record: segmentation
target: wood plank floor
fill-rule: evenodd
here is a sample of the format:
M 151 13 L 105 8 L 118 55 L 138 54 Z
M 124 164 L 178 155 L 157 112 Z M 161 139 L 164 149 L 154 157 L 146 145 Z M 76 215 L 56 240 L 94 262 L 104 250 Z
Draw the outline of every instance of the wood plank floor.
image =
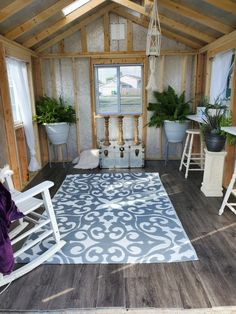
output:
M 34 310 L 43 310 L 109 308 L 118 308 L 123 309 L 146 308 L 165 308 L 188 309 L 236 306 L 236 216 L 227 209 L 223 216 L 218 216 L 218 211 L 222 198 L 206 198 L 200 191 L 202 172 L 193 172 L 189 174 L 189 179 L 184 179 L 184 175 L 178 171 L 178 162 L 171 160 L 165 168 L 163 161 L 158 162 L 147 162 L 145 169 L 133 171 L 158 172 L 188 236 L 196 249 L 199 261 L 179 263 L 159 264 L 81 265 L 42 265 L 30 273 L 12 283 L 5 293 L 0 296 L 0 309 L 4 312 L 15 310 L 21 311 Z M 57 190 L 67 174 L 83 173 L 69 165 L 64 168 L 59 164 L 54 164 L 52 168 L 46 167 L 34 178 L 30 185 L 32 186 L 46 179 L 54 181 L 55 185 L 51 191 L 53 195 Z

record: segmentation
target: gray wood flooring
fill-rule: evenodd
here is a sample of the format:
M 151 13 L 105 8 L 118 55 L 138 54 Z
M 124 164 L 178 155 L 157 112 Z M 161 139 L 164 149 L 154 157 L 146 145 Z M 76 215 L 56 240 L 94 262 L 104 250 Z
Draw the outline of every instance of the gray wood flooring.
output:
M 124 309 L 145 308 L 188 309 L 236 306 L 236 216 L 227 209 L 223 216 L 218 216 L 218 211 L 222 198 L 206 198 L 200 191 L 202 172 L 190 172 L 188 180 L 184 179 L 184 175 L 178 171 L 178 162 L 169 161 L 167 167 L 161 162 L 148 162 L 146 167 L 140 171 L 154 171 L 160 173 L 161 178 L 187 234 L 194 246 L 200 261 L 164 264 L 102 265 L 42 265 L 36 269 L 11 284 L 7 291 L 0 296 L 0 310 L 4 312 L 11 310 L 20 311 L 74 309 L 120 308 L 122 313 Z M 30 185 L 32 186 L 46 179 L 54 181 L 55 185 L 51 192 L 54 194 L 61 184 L 66 175 L 83 172 L 74 169 L 69 164 L 64 168 L 59 164 L 54 164 L 52 168 L 46 167 L 34 178 Z

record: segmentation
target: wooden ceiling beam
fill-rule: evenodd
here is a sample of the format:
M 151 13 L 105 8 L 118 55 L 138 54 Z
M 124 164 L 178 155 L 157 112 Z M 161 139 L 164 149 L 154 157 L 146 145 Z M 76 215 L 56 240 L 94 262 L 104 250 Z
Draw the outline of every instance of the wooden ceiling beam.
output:
M 212 18 L 195 10 L 188 7 L 172 1 L 170 0 L 158 0 L 158 5 L 172 11 L 173 12 L 180 15 L 188 18 L 206 26 L 215 30 L 221 33 L 226 34 L 234 30 L 232 27 Z
M 236 15 L 236 3 L 231 1 L 232 0 L 223 0 L 225 1 L 219 0 L 203 0 L 206 2 L 216 7 L 225 11 L 227 11 L 235 15 Z
M 159 14 L 160 20 L 161 25 L 165 25 L 168 26 L 174 30 L 176 30 L 189 35 L 190 36 L 198 39 L 204 42 L 209 43 L 215 40 L 216 40 L 216 38 L 212 36 L 205 33 L 199 31 L 195 28 L 191 27 L 176 21 L 161 14 Z
M 216 38 L 212 36 L 205 33 L 201 32 L 196 29 L 176 21 L 161 14 L 159 14 L 161 25 L 165 25 L 183 33 L 187 34 L 200 40 L 203 42 L 209 43 L 215 40 Z M 137 12 L 146 16 L 150 15 L 146 12 L 145 8 L 128 0 L 113 0 L 113 2 L 115 2 L 129 9 L 135 10 Z
M 232 48 L 235 48 L 236 44 L 236 30 L 234 30 L 234 31 L 230 33 L 219 38 L 213 42 L 201 48 L 199 51 L 201 53 L 208 51 L 210 51 L 216 49 L 225 45 L 229 46 L 230 43 L 232 43 Z M 230 49 L 229 47 L 228 49 Z
M 5 47 L 10 47 L 19 51 L 23 51 L 24 53 L 28 55 L 37 57 L 37 53 L 34 51 L 27 48 L 16 42 L 9 39 L 4 36 L 0 35 L 0 42 L 2 42 L 3 43 Z
M 111 0 L 114 2 L 129 9 L 133 10 L 141 14 L 148 16 L 148 14 L 145 9 L 146 8 L 129 0 Z
M 165 29 L 164 30 L 162 26 L 162 34 L 167 37 L 174 40 L 179 41 L 179 42 L 188 46 L 192 48 L 197 49 L 201 48 L 201 45 L 192 40 L 189 39 L 178 34 L 172 32 L 172 31 Z
M 48 48 L 57 43 L 63 39 L 71 35 L 82 28 L 83 27 L 87 26 L 90 23 L 101 17 L 108 12 L 115 8 L 116 6 L 115 4 L 111 4 L 107 6 L 102 10 L 100 10 L 93 14 L 87 17 L 77 24 L 73 26 L 69 29 L 56 36 L 52 39 L 46 43 L 42 45 L 38 48 L 36 50 L 38 53 L 43 51 Z
M 13 40 L 19 37 L 20 36 L 33 28 L 57 13 L 57 12 L 71 3 L 72 3 L 72 0 L 60 0 L 54 4 L 33 17 L 22 24 L 18 26 L 4 34 L 9 39 Z
M 32 2 L 32 0 L 16 0 L 14 1 L 5 7 L 0 10 L 0 23 L 1 23 L 13 15 L 21 10 Z
M 94 0 L 87 3 L 81 7 L 66 16 L 62 19 L 55 23 L 50 27 L 38 33 L 24 42 L 23 43 L 24 46 L 28 48 L 33 46 L 49 36 L 53 34 L 64 27 L 80 17 L 87 13 L 91 10 L 95 8 L 105 2 L 107 0 Z
M 182 43 L 186 45 L 195 49 L 197 49 L 201 48 L 201 45 L 185 37 L 170 31 L 162 27 L 162 34 L 167 37 L 171 39 L 173 39 Z M 146 19 L 137 17 L 132 14 L 127 12 L 120 8 L 115 8 L 117 9 L 113 10 L 113 13 L 117 14 L 127 19 L 128 19 L 134 23 L 135 23 L 146 28 L 148 28 L 149 24 L 149 21 Z

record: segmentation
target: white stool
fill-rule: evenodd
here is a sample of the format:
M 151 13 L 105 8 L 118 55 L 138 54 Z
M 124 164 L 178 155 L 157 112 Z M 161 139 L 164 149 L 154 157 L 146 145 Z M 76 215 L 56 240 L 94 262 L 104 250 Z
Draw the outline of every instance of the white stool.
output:
M 231 194 L 232 193 L 235 197 L 236 195 L 236 189 L 234 189 L 234 185 L 236 180 L 236 168 L 234 168 L 234 172 L 232 176 L 231 180 L 224 197 L 221 207 L 219 211 L 219 215 L 222 215 L 224 211 L 225 206 L 227 206 L 235 215 L 236 213 L 236 209 L 233 207 L 236 206 L 236 202 L 232 203 L 229 203 L 228 200 Z
M 194 135 L 200 136 L 200 130 L 198 129 L 189 129 L 185 132 L 187 133 L 187 137 L 185 142 L 184 149 L 182 155 L 179 171 L 181 171 L 183 166 L 187 167 L 186 168 L 185 174 L 185 178 L 189 177 L 188 176 L 188 171 L 203 171 L 204 169 L 204 157 L 202 141 L 200 141 L 201 144 L 200 153 L 192 153 L 192 151 Z M 198 161 L 200 166 L 200 168 L 190 168 L 191 165 L 197 165 L 196 161 Z

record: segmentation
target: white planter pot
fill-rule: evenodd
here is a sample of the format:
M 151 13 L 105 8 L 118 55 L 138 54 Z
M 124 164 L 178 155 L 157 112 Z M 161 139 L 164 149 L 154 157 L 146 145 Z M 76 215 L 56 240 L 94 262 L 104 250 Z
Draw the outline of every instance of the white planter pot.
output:
M 189 124 L 189 121 L 182 122 L 165 120 L 164 123 L 164 128 L 165 132 L 168 142 L 173 143 L 183 142 L 184 137 Z
M 66 143 L 68 138 L 70 125 L 68 123 L 64 122 L 62 122 L 58 123 L 45 124 L 44 123 L 47 134 L 47 135 L 49 139 L 52 144 L 57 145 Z

